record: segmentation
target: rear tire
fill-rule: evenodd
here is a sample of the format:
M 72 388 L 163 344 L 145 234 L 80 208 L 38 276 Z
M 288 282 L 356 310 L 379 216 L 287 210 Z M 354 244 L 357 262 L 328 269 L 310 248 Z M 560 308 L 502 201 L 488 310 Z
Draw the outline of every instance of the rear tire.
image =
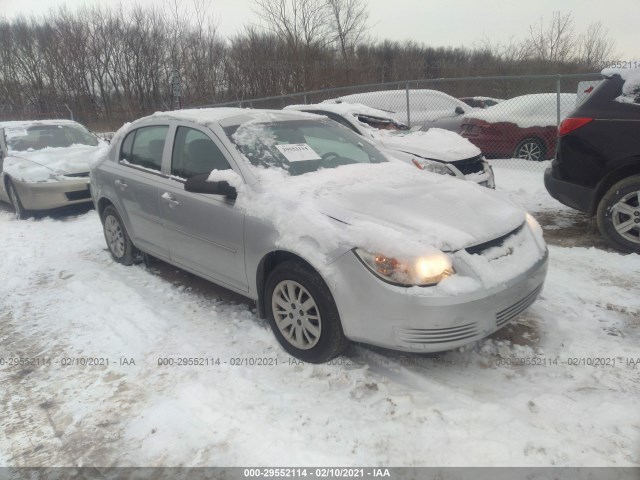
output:
M 16 219 L 25 219 L 30 216 L 30 212 L 24 208 L 18 194 L 12 181 L 8 179 L 6 184 L 7 190 L 8 195 L 11 203 L 15 211 Z
M 105 238 L 110 254 L 115 261 L 124 265 L 132 265 L 139 256 L 139 252 L 133 244 L 119 215 L 114 206 L 110 205 L 103 210 L 102 217 L 103 229 Z
M 598 228 L 605 239 L 615 248 L 630 253 L 635 252 L 640 254 L 640 174 L 625 179 L 613 185 L 602 198 L 598 206 L 597 215 Z
M 323 363 L 343 353 L 349 345 L 349 341 L 344 335 L 338 311 L 329 288 L 319 274 L 301 261 L 287 261 L 277 265 L 266 280 L 264 301 L 268 320 L 278 341 L 289 354 L 305 362 L 314 363 Z
M 533 138 L 527 138 L 519 143 L 513 154 L 514 158 L 517 158 L 529 161 L 540 161 L 545 160 L 545 147 L 539 139 Z

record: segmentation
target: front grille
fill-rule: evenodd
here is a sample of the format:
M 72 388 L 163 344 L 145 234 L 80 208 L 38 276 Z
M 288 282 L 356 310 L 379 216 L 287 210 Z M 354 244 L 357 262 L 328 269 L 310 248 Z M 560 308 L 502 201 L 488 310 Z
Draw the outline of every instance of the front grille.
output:
M 521 226 L 510 232 L 502 236 L 492 240 L 473 246 L 466 248 L 465 251 L 470 254 L 482 254 L 486 250 L 490 248 L 502 246 L 507 239 L 512 236 L 520 232 L 523 229 L 524 225 L 523 223 Z
M 447 343 L 472 338 L 478 334 L 476 323 L 469 323 L 464 325 L 453 327 L 429 329 L 407 328 L 403 328 L 395 327 L 394 331 L 396 339 L 404 343 L 429 344 Z
M 78 200 L 87 199 L 91 198 L 89 188 L 83 190 L 70 192 L 66 192 L 65 194 L 68 200 L 73 201 Z
M 543 286 L 541 285 L 526 296 L 511 306 L 501 311 L 496 314 L 496 323 L 498 327 L 502 327 L 526 309 L 534 302 L 541 291 Z
M 479 173 L 483 172 L 484 169 L 482 157 L 481 155 L 475 157 L 467 159 L 449 162 L 454 166 L 464 175 Z

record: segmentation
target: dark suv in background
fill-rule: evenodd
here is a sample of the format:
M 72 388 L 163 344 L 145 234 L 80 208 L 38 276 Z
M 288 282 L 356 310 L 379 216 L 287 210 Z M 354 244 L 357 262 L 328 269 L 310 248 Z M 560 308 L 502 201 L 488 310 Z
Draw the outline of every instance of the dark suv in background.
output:
M 615 248 L 628 252 L 640 252 L 640 92 L 624 88 L 627 95 L 623 95 L 624 78 L 616 74 L 604 79 L 588 97 L 560 124 L 556 157 L 545 173 L 545 185 L 549 193 L 561 203 L 596 217 L 600 232 Z

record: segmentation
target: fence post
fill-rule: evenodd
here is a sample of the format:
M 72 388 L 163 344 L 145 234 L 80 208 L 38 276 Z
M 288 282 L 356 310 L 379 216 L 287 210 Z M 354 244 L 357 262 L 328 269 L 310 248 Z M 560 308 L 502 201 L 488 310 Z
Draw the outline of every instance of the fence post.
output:
M 74 118 L 73 112 L 67 104 L 64 105 L 69 112 L 70 114 L 70 118 L 73 122 Z
M 561 99 L 561 76 L 559 73 L 557 76 L 557 127 L 559 127 L 561 119 L 561 103 L 560 105 Z
M 406 101 L 407 121 L 407 125 L 409 126 L 411 125 L 410 118 L 410 105 L 409 86 L 409 82 L 406 82 Z

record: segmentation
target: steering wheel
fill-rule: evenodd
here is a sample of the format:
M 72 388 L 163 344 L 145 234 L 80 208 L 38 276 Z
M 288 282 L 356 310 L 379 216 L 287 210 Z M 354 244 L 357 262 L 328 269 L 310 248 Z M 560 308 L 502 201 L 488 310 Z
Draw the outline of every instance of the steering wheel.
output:
M 326 160 L 333 157 L 338 158 L 341 156 L 335 152 L 327 152 L 320 156 L 324 160 Z

